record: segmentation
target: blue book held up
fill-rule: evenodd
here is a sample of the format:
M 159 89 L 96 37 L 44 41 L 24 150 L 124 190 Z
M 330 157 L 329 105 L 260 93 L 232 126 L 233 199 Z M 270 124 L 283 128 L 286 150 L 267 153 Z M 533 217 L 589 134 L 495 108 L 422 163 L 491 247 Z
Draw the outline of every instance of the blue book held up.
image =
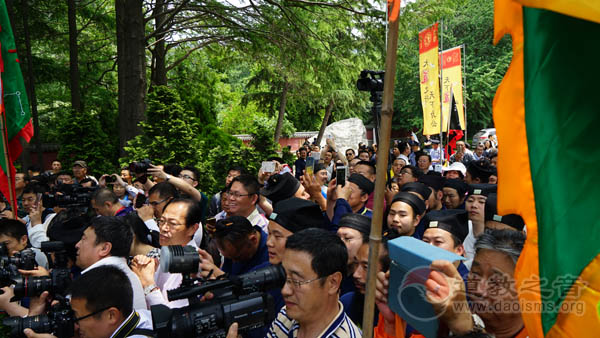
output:
M 453 262 L 460 260 L 465 260 L 465 258 L 456 254 L 434 246 L 409 236 L 401 236 L 388 243 L 390 258 L 392 262 L 390 269 L 390 281 L 388 295 L 388 304 L 391 309 L 427 338 L 436 338 L 439 325 L 437 317 L 431 304 L 427 301 L 425 284 L 430 272 L 430 264 L 436 260 L 445 260 Z

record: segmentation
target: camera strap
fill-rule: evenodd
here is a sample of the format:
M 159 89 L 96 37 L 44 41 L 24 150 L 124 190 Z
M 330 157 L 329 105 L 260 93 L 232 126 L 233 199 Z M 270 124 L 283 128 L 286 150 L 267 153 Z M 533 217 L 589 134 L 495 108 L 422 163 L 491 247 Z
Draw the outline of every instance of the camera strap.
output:
M 140 315 L 134 310 L 132 314 L 112 336 L 114 338 L 123 338 L 131 336 L 137 334 L 146 335 L 148 334 L 140 332 L 137 330 L 144 330 L 142 329 L 136 329 L 136 328 L 140 321 Z M 155 335 L 151 331 L 151 336 Z

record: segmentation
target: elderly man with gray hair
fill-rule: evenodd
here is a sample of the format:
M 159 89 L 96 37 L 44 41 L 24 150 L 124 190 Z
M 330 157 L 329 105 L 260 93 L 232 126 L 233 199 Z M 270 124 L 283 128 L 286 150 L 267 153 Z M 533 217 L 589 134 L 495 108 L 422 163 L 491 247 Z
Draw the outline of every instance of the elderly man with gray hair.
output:
M 440 319 L 454 336 L 485 337 L 489 334 L 499 338 L 516 337 L 528 337 L 522 318 L 520 305 L 515 285 L 514 270 L 525 241 L 525 234 L 516 231 L 487 229 L 477 239 L 475 246 L 475 255 L 467 283 L 467 291 L 463 281 L 455 266 L 449 261 L 434 261 L 431 265 L 431 272 L 425 284 L 427 291 L 427 299 L 433 306 Z M 377 290 L 377 304 L 382 316 L 375 331 L 375 337 L 392 337 L 397 329 L 403 325 L 404 320 L 391 312 L 387 305 L 387 290 L 389 283 L 389 273 L 378 273 Z M 467 294 L 471 304 L 467 303 Z

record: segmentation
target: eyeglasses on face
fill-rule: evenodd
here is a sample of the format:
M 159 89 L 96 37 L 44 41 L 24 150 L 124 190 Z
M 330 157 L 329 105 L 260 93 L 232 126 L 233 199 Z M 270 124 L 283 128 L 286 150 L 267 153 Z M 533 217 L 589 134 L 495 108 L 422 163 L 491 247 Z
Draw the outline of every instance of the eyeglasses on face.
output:
M 297 280 L 290 278 L 286 278 L 286 284 L 288 284 L 293 287 L 293 288 L 298 289 L 302 287 L 302 285 L 308 284 L 321 279 L 328 277 L 329 276 L 324 276 L 309 280 Z
M 73 318 L 75 322 L 78 322 L 85 319 L 100 313 L 108 309 L 113 306 L 108 306 L 93 312 L 87 315 L 81 316 L 82 317 L 77 317 Z
M 250 196 L 254 194 L 240 194 L 239 192 L 235 191 L 228 190 L 227 193 L 226 191 L 228 197 L 233 197 L 235 199 L 239 199 L 241 197 L 246 196 Z

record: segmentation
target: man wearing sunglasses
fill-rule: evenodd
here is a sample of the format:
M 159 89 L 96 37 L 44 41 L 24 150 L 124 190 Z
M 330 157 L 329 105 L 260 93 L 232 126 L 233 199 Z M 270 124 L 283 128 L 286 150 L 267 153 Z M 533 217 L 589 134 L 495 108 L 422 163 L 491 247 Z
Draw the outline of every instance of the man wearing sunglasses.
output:
M 286 273 L 287 279 L 281 292 L 285 301 L 285 305 L 271 325 L 266 337 L 362 337 L 359 329 L 346 315 L 342 304 L 339 300 L 339 290 L 342 279 L 346 274 L 348 256 L 346 247 L 340 238 L 333 233 L 323 229 L 309 228 L 295 233 L 287 239 L 283 256 L 282 263 Z
M 90 270 L 72 283 L 70 290 L 71 296 L 71 308 L 73 312 L 76 336 L 91 338 L 121 338 L 128 337 L 139 338 L 153 336 L 152 323 L 149 311 L 145 310 L 134 310 L 132 302 L 132 296 L 133 292 L 128 282 L 128 278 L 119 268 L 109 265 L 95 268 Z M 56 337 L 49 334 L 38 334 L 27 328 L 24 332 L 28 337 Z

